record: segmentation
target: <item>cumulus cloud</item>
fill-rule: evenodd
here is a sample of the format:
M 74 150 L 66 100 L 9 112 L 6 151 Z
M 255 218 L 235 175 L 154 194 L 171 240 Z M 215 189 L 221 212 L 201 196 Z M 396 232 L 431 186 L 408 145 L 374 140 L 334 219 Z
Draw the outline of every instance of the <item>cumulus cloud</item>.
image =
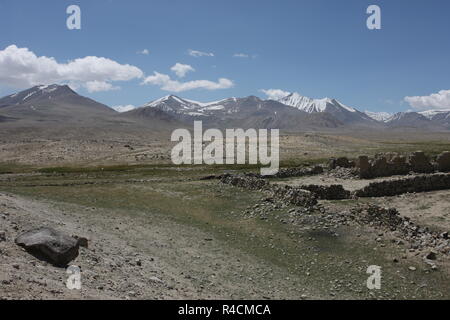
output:
M 423 110 L 430 109 L 450 109 L 450 90 L 442 90 L 437 93 L 432 94 L 427 96 L 408 96 L 403 99 L 409 104 L 409 105 L 415 109 Z
M 15 45 L 11 45 L 0 51 L 0 84 L 11 86 L 19 88 L 24 88 L 40 84 L 65 83 L 70 83 L 72 87 L 82 86 L 92 92 L 118 89 L 110 82 L 119 81 L 128 81 L 134 79 L 143 77 L 143 72 L 138 68 L 134 66 L 126 64 L 121 64 L 108 58 L 92 56 L 87 56 L 83 58 L 79 58 L 63 63 L 58 63 L 54 57 L 38 56 L 27 48 L 19 48 Z
M 150 53 L 148 49 L 144 49 L 142 50 L 141 50 L 137 52 L 138 54 L 147 55 Z
M 260 91 L 264 93 L 269 98 L 267 99 L 275 100 L 280 99 L 289 95 L 291 93 L 280 89 L 261 89 Z
M 171 67 L 171 70 L 180 78 L 186 77 L 185 76 L 186 74 L 191 71 L 193 72 L 196 70 L 191 66 L 186 64 L 176 63 L 175 65 Z
M 112 106 L 111 108 L 117 111 L 123 113 L 121 112 L 125 112 L 133 110 L 137 108 L 136 106 L 132 105 L 119 105 L 117 106 Z
M 215 55 L 212 53 L 205 52 L 189 49 L 188 52 L 188 54 L 194 57 L 200 57 L 207 56 L 212 57 Z
M 143 84 L 149 84 L 159 86 L 162 90 L 174 92 L 179 92 L 191 90 L 196 89 L 201 89 L 212 90 L 225 89 L 233 87 L 234 83 L 229 79 L 223 78 L 218 79 L 218 82 L 215 82 L 207 80 L 197 80 L 185 82 L 181 82 L 176 80 L 172 80 L 169 75 L 154 72 L 153 76 L 149 76 L 144 79 Z
M 94 80 L 96 81 L 89 81 L 84 84 L 84 87 L 90 92 L 97 92 L 106 91 L 117 90 L 121 88 L 116 86 L 115 86 L 110 83 L 103 81 L 98 81 Z

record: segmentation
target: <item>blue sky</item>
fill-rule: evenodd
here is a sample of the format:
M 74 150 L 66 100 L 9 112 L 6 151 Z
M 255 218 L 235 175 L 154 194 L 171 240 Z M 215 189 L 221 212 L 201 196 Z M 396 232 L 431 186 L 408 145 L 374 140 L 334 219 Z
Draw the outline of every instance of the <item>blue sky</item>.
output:
M 429 96 L 450 88 L 450 2 L 446 0 L 414 1 L 400 0 L 393 1 L 361 0 L 324 1 L 320 0 L 225 0 L 164 0 L 140 1 L 103 0 L 87 1 L 43 0 L 37 1 L 3 0 L 0 4 L 0 51 L 12 45 L 27 49 L 37 57 L 53 57 L 58 64 L 66 64 L 72 60 L 88 56 L 105 57 L 121 65 L 131 65 L 142 71 L 141 75 L 120 68 L 99 81 L 106 81 L 114 90 L 89 92 L 83 84 L 84 79 L 94 80 L 95 76 L 80 74 L 87 70 L 80 70 L 78 92 L 111 106 L 132 104 L 138 106 L 167 94 L 173 94 L 193 100 L 208 101 L 233 96 L 241 97 L 250 95 L 265 96 L 260 89 L 279 89 L 285 91 L 295 91 L 314 98 L 331 97 L 361 110 L 395 112 L 412 108 L 403 98 L 407 96 L 422 96 L 416 107 L 425 108 L 445 108 L 447 95 L 437 103 Z M 196 87 L 200 88 L 178 92 L 163 90 L 160 78 L 151 78 L 147 84 L 142 84 L 145 78 L 154 75 L 155 71 L 168 77 L 178 86 L 195 80 L 207 80 L 214 83 L 189 83 L 186 88 Z M 0 95 L 10 94 L 26 84 L 19 81 L 13 85 L 8 70 L 21 70 L 0 64 Z M 373 3 L 379 5 L 382 11 L 382 30 L 368 30 L 366 26 L 366 8 Z M 81 30 L 68 30 L 66 26 L 66 8 L 73 3 L 81 7 Z M 190 66 L 196 70 L 179 77 L 170 69 L 177 63 Z M 195 57 L 189 54 L 190 49 L 214 55 Z M 217 83 L 221 77 L 233 83 Z M 234 57 L 235 54 L 245 54 L 249 57 Z M 137 53 L 145 49 L 149 50 L 149 54 Z M 81 63 L 76 68 L 90 68 Z M 12 63 L 4 57 L 3 64 Z M 66 76 L 58 75 L 63 83 Z M 15 50 L 8 53 L 17 56 Z

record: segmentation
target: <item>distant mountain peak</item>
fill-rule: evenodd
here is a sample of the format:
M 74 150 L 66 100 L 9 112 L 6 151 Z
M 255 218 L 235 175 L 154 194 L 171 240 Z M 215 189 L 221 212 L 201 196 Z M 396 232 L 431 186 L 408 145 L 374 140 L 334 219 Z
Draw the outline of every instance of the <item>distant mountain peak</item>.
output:
M 443 115 L 444 117 L 448 118 L 450 115 L 450 109 L 441 109 L 437 110 L 430 110 L 418 112 L 420 114 L 431 120 L 432 119 L 437 116 Z
M 34 119 L 47 120 L 51 119 L 56 120 L 60 120 L 66 117 L 73 119 L 81 119 L 92 118 L 98 115 L 109 115 L 116 112 L 105 105 L 85 97 L 81 96 L 71 89 L 68 85 L 50 84 L 47 85 L 41 84 L 5 97 L 0 98 L 0 107 L 5 115 L 18 119 Z
M 343 104 L 337 100 L 332 98 L 313 99 L 302 95 L 296 92 L 294 92 L 282 98 L 276 99 L 274 100 L 284 104 L 298 109 L 310 113 L 320 113 L 330 111 L 330 109 L 343 109 L 349 112 L 356 112 L 356 110 Z
M 377 121 L 384 122 L 388 121 L 393 115 L 393 113 L 383 112 L 377 112 L 365 111 L 364 113 L 366 114 L 371 118 Z

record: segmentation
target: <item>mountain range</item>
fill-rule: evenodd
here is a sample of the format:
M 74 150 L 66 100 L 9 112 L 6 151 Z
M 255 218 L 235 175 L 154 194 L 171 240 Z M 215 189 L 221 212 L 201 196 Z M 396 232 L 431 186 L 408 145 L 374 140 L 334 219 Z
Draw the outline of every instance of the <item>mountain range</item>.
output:
M 240 98 L 234 97 L 212 102 L 204 103 L 169 95 L 147 103 L 139 108 L 120 113 L 105 105 L 77 94 L 68 85 L 38 85 L 37 86 L 5 97 L 0 98 L 0 123 L 13 122 L 43 123 L 54 122 L 98 125 L 102 123 L 137 123 L 149 127 L 161 127 L 192 126 L 193 120 L 202 120 L 205 126 L 223 128 L 277 128 L 290 131 L 329 130 L 344 128 L 390 129 L 395 128 L 418 128 L 427 130 L 442 131 L 450 130 L 450 110 L 441 110 L 437 111 L 388 113 L 363 112 L 330 98 L 312 99 L 294 92 L 277 100 L 265 100 L 255 96 Z

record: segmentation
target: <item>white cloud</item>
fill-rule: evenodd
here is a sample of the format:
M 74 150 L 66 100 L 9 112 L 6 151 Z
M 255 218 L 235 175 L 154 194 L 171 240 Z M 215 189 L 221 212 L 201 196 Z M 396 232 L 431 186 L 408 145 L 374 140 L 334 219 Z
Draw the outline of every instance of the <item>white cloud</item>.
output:
M 220 78 L 217 83 L 212 81 L 206 80 L 197 80 L 185 82 L 181 82 L 176 80 L 172 80 L 168 75 L 156 72 L 151 76 L 149 76 L 144 79 L 143 84 L 150 84 L 159 86 L 162 90 L 174 92 L 179 92 L 191 90 L 196 89 L 201 89 L 212 90 L 225 89 L 233 87 L 234 83 L 230 80 L 225 78 Z
M 280 89 L 270 89 L 264 90 L 266 89 L 261 89 L 260 91 L 267 95 L 268 99 L 275 100 L 280 99 L 289 95 L 291 93 Z
M 118 62 L 102 57 L 88 56 L 63 63 L 57 62 L 55 58 L 43 56 L 38 56 L 27 48 L 19 48 L 15 45 L 11 45 L 0 51 L 0 84 L 20 88 L 25 88 L 39 84 L 66 83 L 70 83 L 72 87 L 82 86 L 91 91 L 96 91 L 118 89 L 110 83 L 116 81 L 128 81 L 134 79 L 143 77 L 143 72 L 138 68 L 134 66 L 126 64 L 119 64 Z
M 133 110 L 137 108 L 136 106 L 132 105 L 119 105 L 117 106 L 112 106 L 111 108 L 119 112 L 125 112 Z
M 171 67 L 171 69 L 177 76 L 181 78 L 185 77 L 186 74 L 191 71 L 194 72 L 195 70 L 192 66 L 184 64 L 178 63 L 175 64 L 175 65 Z
M 199 57 L 206 56 L 212 57 L 215 55 L 212 53 L 205 52 L 189 49 L 188 52 L 188 54 L 195 57 Z
M 142 50 L 141 50 L 137 52 L 138 54 L 147 55 L 150 53 L 148 49 L 144 49 Z
M 442 90 L 437 93 L 434 93 L 428 96 L 408 96 L 404 98 L 404 99 L 409 105 L 415 109 L 423 110 L 430 109 L 450 109 L 450 90 Z
M 247 54 L 241 53 L 237 53 L 233 55 L 233 57 L 240 58 L 247 58 L 251 57 Z
M 120 87 L 112 85 L 112 84 L 108 82 L 100 81 L 94 80 L 96 81 L 90 81 L 86 82 L 83 86 L 90 92 L 94 92 L 109 91 L 116 90 L 120 89 Z

